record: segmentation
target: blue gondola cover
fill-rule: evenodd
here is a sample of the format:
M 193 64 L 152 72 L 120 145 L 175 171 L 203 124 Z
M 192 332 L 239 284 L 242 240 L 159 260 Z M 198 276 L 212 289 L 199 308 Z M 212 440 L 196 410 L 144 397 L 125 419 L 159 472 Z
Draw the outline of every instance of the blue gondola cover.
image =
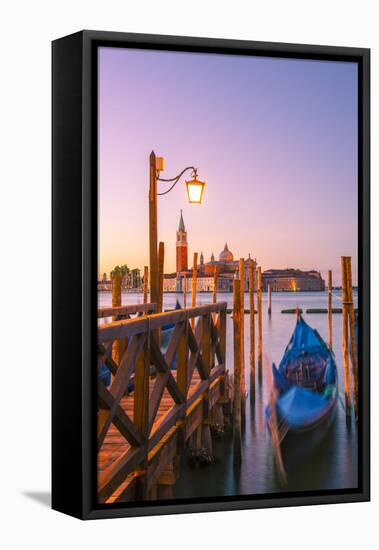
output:
M 325 416 L 331 413 L 336 401 L 337 391 L 337 373 L 334 355 L 316 330 L 311 328 L 299 315 L 294 331 L 278 368 L 272 364 L 273 383 L 277 393 L 276 404 L 277 415 L 280 422 L 285 422 L 289 430 L 300 430 L 309 429 Z M 270 405 L 266 409 L 266 416 L 268 420 L 272 417 Z
M 103 363 L 100 368 L 99 373 L 99 378 L 102 383 L 107 387 L 110 385 L 111 375 L 109 368 Z

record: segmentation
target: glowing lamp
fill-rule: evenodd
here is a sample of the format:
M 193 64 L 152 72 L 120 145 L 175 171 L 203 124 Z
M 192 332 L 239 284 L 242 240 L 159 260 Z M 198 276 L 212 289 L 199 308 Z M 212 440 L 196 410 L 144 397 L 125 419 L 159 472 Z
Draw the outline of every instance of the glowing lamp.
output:
M 202 204 L 202 198 L 205 185 L 205 182 L 201 182 L 201 181 L 197 179 L 196 174 L 193 179 L 186 182 L 188 198 L 189 202 L 191 203 Z

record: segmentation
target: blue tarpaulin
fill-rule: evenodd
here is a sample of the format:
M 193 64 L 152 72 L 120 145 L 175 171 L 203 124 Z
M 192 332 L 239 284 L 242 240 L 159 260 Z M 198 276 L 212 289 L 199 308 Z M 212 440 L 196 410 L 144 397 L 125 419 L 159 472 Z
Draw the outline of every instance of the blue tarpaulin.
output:
M 286 422 L 289 428 L 294 430 L 307 427 L 327 413 L 330 408 L 331 400 L 335 400 L 337 385 L 337 372 L 333 353 L 325 343 L 316 330 L 312 329 L 300 316 L 297 321 L 295 329 L 288 344 L 278 369 L 272 364 L 273 382 L 278 394 L 276 402 L 278 417 Z M 270 404 L 266 410 L 266 415 L 269 419 L 271 415 Z
M 294 429 L 299 428 L 305 424 L 309 424 L 316 420 L 323 412 L 327 404 L 327 399 L 321 394 L 295 386 L 293 386 L 277 400 L 277 409 L 281 418 L 285 420 L 290 427 Z
M 109 368 L 103 363 L 100 367 L 99 372 L 99 378 L 101 381 L 106 387 L 110 385 L 110 381 L 111 375 Z
M 287 346 L 283 357 L 279 365 L 279 369 L 282 370 L 292 360 L 302 356 L 305 353 L 309 355 L 318 353 L 326 359 L 329 354 L 329 350 L 317 331 L 313 329 L 300 317 L 297 322 L 295 329 Z

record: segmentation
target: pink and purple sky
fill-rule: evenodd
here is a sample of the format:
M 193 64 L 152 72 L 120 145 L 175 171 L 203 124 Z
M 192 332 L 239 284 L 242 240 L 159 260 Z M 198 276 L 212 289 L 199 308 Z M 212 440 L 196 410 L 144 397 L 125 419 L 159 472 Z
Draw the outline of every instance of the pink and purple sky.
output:
M 158 198 L 159 231 L 158 239 L 165 242 L 165 272 L 175 272 L 175 239 L 181 208 L 188 233 L 190 266 L 194 251 L 203 252 L 208 261 L 213 250 L 217 258 L 226 240 L 236 259 L 252 254 L 263 269 L 291 267 L 320 270 L 325 278 L 328 268 L 333 270 L 335 284 L 340 284 L 340 255 L 352 255 L 353 277 L 356 284 L 358 226 L 357 133 L 357 65 L 353 63 L 142 50 L 102 47 L 99 51 L 99 273 L 108 272 L 117 264 L 127 264 L 130 268 L 148 266 L 148 217 L 149 155 L 151 151 L 165 158 L 165 170 L 161 177 L 173 177 L 189 164 L 197 167 L 199 179 L 207 181 L 202 206 L 188 204 L 184 180 L 180 181 L 170 194 Z M 159 183 L 160 191 L 167 189 L 167 184 Z

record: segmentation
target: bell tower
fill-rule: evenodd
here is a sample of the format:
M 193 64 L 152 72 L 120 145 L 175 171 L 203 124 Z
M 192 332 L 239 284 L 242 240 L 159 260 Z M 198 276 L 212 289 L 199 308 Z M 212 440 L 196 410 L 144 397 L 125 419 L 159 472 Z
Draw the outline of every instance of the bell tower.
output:
M 179 225 L 176 235 L 177 235 L 176 242 L 176 269 L 177 273 L 189 270 L 188 269 L 188 250 L 187 235 L 181 210 Z

